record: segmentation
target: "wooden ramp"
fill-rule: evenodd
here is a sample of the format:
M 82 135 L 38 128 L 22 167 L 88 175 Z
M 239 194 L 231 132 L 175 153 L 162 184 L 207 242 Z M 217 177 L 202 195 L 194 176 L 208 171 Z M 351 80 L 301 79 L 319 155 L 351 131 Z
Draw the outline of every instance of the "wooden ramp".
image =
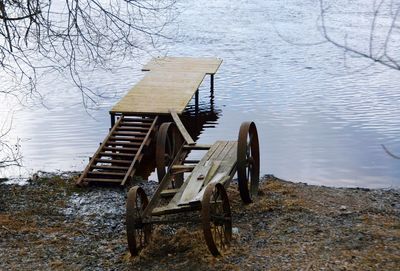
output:
M 149 71 L 141 81 L 137 84 L 114 106 L 110 112 L 112 114 L 123 113 L 121 114 L 148 115 L 156 115 L 169 114 L 171 109 L 179 114 L 182 113 L 198 89 L 207 74 L 211 75 L 211 82 L 213 82 L 213 76 L 217 71 L 222 62 L 222 59 L 212 58 L 199 58 L 177 57 L 167 57 L 163 58 L 155 58 L 142 68 L 145 71 Z
M 84 185 L 95 182 L 102 183 L 110 183 L 123 185 L 131 180 L 138 166 L 144 155 L 144 152 L 151 142 L 154 136 L 158 117 L 153 118 L 147 117 L 133 117 L 121 116 L 114 125 L 105 139 L 91 159 L 89 163 L 77 182 L 78 185 Z

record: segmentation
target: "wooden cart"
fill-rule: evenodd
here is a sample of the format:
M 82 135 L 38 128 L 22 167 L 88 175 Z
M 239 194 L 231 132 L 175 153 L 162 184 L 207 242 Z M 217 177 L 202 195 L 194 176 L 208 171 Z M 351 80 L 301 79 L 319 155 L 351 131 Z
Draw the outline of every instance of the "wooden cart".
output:
M 237 141 L 218 141 L 211 145 L 200 145 L 193 142 L 176 114 L 172 114 L 175 122 L 161 124 L 157 139 L 156 159 L 157 165 L 157 173 L 160 181 L 158 187 L 149 201 L 143 189 L 138 186 L 132 187 L 128 193 L 126 215 L 127 236 L 129 249 L 132 256 L 137 255 L 151 240 L 152 227 L 156 224 L 176 223 L 182 221 L 184 216 L 178 214 L 189 212 L 200 212 L 199 222 L 201 223 L 206 243 L 212 255 L 217 256 L 229 246 L 232 234 L 232 221 L 230 205 L 226 190 L 237 171 L 240 195 L 243 202 L 250 203 L 258 191 L 259 175 L 259 146 L 256 125 L 252 122 L 245 122 L 241 125 Z M 186 159 L 190 151 L 207 150 L 206 154 L 198 161 L 191 161 Z

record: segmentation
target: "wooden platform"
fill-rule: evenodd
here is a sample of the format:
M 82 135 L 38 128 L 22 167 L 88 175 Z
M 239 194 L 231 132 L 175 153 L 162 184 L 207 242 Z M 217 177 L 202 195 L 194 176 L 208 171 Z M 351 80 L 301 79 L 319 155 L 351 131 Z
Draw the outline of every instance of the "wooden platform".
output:
M 155 58 L 143 67 L 142 71 L 149 71 L 141 81 L 137 84 L 111 109 L 110 113 L 114 114 L 116 113 L 138 115 L 155 115 L 168 114 L 172 110 L 180 114 L 183 112 L 187 105 L 198 89 L 207 74 L 213 76 L 217 71 L 222 62 L 222 59 L 212 58 L 167 57 L 162 58 Z
M 150 62 L 143 66 L 142 71 L 150 71 L 163 70 L 177 72 L 196 72 L 208 74 L 215 74 L 222 62 L 222 60 L 217 58 L 204 58 L 182 57 L 165 57 L 161 58 L 153 58 Z

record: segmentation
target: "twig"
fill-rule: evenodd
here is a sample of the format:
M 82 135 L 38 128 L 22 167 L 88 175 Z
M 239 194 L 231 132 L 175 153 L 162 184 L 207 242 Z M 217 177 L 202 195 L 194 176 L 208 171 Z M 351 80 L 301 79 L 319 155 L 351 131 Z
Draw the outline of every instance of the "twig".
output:
M 382 147 L 387 154 L 392 157 L 396 159 L 400 159 L 400 156 L 398 156 L 389 151 L 385 146 L 386 145 L 381 144 Z
M 2 228 L 9 232 L 10 233 L 12 233 L 12 231 L 3 225 L 2 224 Z

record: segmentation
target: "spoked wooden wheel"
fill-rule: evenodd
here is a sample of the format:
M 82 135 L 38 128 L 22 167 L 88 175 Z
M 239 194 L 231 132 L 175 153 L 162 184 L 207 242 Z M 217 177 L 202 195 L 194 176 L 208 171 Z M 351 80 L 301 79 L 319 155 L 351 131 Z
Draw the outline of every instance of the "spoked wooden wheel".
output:
M 260 166 L 259 155 L 259 146 L 258 135 L 255 123 L 253 122 L 243 122 L 240 128 L 238 140 L 237 159 L 237 171 L 240 195 L 243 202 L 246 203 L 251 203 L 253 198 L 257 195 L 258 191 L 259 179 L 259 170 Z
M 204 237 L 209 250 L 215 256 L 222 255 L 220 253 L 228 248 L 232 237 L 232 220 L 229 200 L 225 189 L 223 185 L 218 183 L 217 184 L 213 183 L 208 185 L 204 193 L 202 201 L 201 217 L 202 221 Z
M 149 242 L 151 237 L 151 224 L 142 224 L 142 212 L 146 207 L 148 203 L 148 199 L 146 195 L 144 190 L 139 186 L 135 186 L 130 189 L 128 193 L 127 203 L 126 208 L 126 221 L 127 237 L 129 250 L 132 256 L 135 256 L 139 254 L 140 250 L 144 248 Z
M 183 143 L 183 140 L 181 135 L 175 124 L 175 123 L 170 122 L 168 123 L 164 123 L 160 126 L 157 137 L 156 152 L 156 163 L 158 180 L 161 181 L 165 175 L 169 167 L 173 161 Z

